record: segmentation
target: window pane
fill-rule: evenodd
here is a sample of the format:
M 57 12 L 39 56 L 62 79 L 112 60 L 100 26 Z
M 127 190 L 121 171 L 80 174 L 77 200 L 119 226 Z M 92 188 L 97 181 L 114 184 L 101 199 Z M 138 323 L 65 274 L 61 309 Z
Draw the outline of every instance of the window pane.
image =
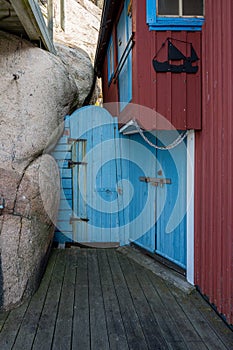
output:
M 158 0 L 158 15 L 179 15 L 179 0 Z
M 203 14 L 203 0 L 183 0 L 183 15 L 186 16 L 202 16 Z

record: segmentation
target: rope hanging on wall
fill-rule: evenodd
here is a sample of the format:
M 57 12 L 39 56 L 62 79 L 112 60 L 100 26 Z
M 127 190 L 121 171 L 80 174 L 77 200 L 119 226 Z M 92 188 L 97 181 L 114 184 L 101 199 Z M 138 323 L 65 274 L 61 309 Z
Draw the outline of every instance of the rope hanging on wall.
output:
M 182 143 L 185 138 L 187 137 L 190 132 L 190 130 L 185 131 L 176 138 L 173 142 L 166 146 L 158 146 L 150 141 L 145 135 L 143 130 L 141 129 L 136 120 L 133 120 L 133 124 L 134 124 L 137 130 L 140 135 L 144 140 L 146 142 L 152 147 L 159 150 L 168 150 L 172 149 L 176 147 L 181 143 Z

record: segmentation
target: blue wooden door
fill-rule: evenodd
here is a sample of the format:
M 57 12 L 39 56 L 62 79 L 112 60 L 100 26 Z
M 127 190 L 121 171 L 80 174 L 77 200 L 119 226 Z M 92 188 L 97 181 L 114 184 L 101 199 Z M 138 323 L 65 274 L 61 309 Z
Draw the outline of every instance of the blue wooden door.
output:
M 183 141 L 181 144 L 169 151 L 157 150 L 157 178 L 163 178 L 170 179 L 171 183 L 162 186 L 158 185 L 157 190 L 157 209 L 160 214 L 157 218 L 155 230 L 156 234 L 156 244 L 155 251 L 159 254 L 175 263 L 185 269 L 186 265 L 187 244 L 186 239 L 186 190 L 187 184 L 186 180 L 187 164 L 187 151 L 185 143 Z M 161 146 L 162 145 L 172 143 L 177 136 L 177 131 L 159 131 L 157 134 L 157 144 Z
M 73 240 L 80 242 L 119 242 L 123 245 L 133 241 L 151 252 L 155 252 L 184 268 L 186 264 L 186 161 L 187 150 L 184 142 L 170 151 L 156 150 L 145 142 L 139 134 L 128 136 L 119 135 L 117 118 L 113 118 L 104 108 L 90 106 L 78 110 L 70 117 L 70 126 L 71 134 L 69 140 L 71 144 L 71 158 L 68 162 L 72 173 L 72 213 L 70 220 L 73 230 Z M 159 146 L 173 142 L 177 137 L 177 131 L 159 131 L 147 134 L 151 141 Z M 158 183 L 151 181 L 143 181 L 147 178 L 156 179 Z M 162 179 L 166 179 L 169 181 L 159 184 Z
M 185 269 L 186 265 L 186 174 L 186 156 L 187 152 L 185 142 L 171 150 L 156 150 L 145 143 L 138 134 L 130 137 L 144 144 L 143 154 L 137 155 L 148 161 L 152 162 L 153 165 L 145 177 L 157 179 L 158 183 L 154 182 L 144 182 L 141 186 L 142 188 L 140 196 L 135 204 L 136 208 L 142 200 L 142 197 L 151 193 L 154 200 L 150 197 L 150 210 L 147 209 L 147 222 L 150 222 L 154 214 L 154 225 L 147 230 L 142 231 L 143 233 L 141 237 L 135 239 L 135 243 L 141 246 L 151 252 L 155 252 Z M 177 138 L 177 131 L 158 131 L 149 136 L 150 140 L 159 146 L 163 146 L 172 142 Z M 159 179 L 166 179 L 167 183 L 159 183 Z M 154 158 L 152 161 L 149 157 L 152 151 Z M 144 178 L 142 172 L 140 178 Z
M 71 163 L 72 168 L 73 190 L 73 214 L 71 218 L 73 229 L 73 240 L 80 242 L 119 242 L 119 218 L 118 214 L 119 208 L 119 201 L 118 197 L 121 196 L 121 192 L 117 187 L 117 166 L 115 158 L 118 137 L 116 139 L 117 122 L 107 111 L 99 107 L 90 106 L 79 110 L 72 116 L 71 121 L 72 159 Z
M 132 34 L 132 21 L 130 9 L 130 0 L 125 0 L 124 7 L 117 26 L 117 49 L 118 55 L 119 73 L 118 82 L 119 94 L 120 108 L 122 111 L 126 104 L 131 101 L 132 97 L 132 55 L 131 46 L 129 42 Z

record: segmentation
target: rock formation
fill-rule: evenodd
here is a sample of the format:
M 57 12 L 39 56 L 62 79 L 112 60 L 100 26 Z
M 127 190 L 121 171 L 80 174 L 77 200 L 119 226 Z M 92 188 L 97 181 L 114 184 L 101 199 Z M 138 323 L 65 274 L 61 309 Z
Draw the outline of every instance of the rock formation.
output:
M 81 48 L 69 47 L 62 44 L 57 43 L 56 48 L 58 56 L 67 68 L 72 78 L 75 82 L 79 93 L 79 97 L 78 106 L 82 106 L 86 97 L 92 86 L 93 81 L 94 77 L 94 71 L 92 63 L 91 63 L 89 55 Z
M 54 12 L 55 16 L 54 21 L 54 41 L 72 47 L 80 48 L 87 52 L 93 62 L 94 60 L 97 42 L 101 16 L 101 12 L 100 8 L 95 5 L 92 1 L 88 0 L 66 0 L 65 13 L 65 24 L 64 31 L 61 27 L 60 18 L 60 0 L 54 0 Z
M 81 104 L 91 88 L 93 76 L 93 69 L 87 55 L 80 51 L 68 50 L 68 56 L 73 57 L 73 69 L 69 71 L 64 63 L 57 57 L 34 46 L 28 42 L 12 35 L 0 31 L 0 73 L 1 77 L 0 90 L 1 107 L 0 112 L 0 252 L 0 303 L 3 308 L 9 308 L 20 303 L 37 289 L 46 262 L 46 258 L 51 245 L 59 200 L 59 188 L 60 184 L 58 168 L 55 161 L 47 152 L 52 148 L 62 133 L 64 116 Z M 81 69 L 88 79 L 82 83 L 82 74 L 79 70 L 81 62 L 83 64 Z M 59 47 L 63 61 L 66 49 Z
M 0 31 L 0 99 L 1 103 L 0 116 L 0 265 L 0 307 L 7 309 L 19 304 L 36 290 L 40 281 L 47 259 L 53 237 L 54 227 L 60 195 L 59 190 L 60 182 L 57 164 L 49 154 L 63 132 L 63 117 L 78 107 L 81 107 L 85 99 L 90 93 L 93 83 L 93 63 L 97 41 L 101 10 L 95 4 L 101 7 L 101 1 L 77 0 L 66 0 L 66 28 L 64 32 L 58 23 L 60 1 L 55 1 L 54 13 L 55 35 L 57 56 L 37 48 L 28 42 L 12 35 Z M 43 1 L 41 6 L 45 9 L 47 1 Z

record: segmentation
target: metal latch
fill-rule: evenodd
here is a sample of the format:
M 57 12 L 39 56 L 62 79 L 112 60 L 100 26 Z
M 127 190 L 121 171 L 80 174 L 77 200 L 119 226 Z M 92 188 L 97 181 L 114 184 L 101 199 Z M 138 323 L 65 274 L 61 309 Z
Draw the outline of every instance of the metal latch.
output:
M 87 165 L 87 162 L 77 162 L 70 160 L 68 160 L 68 168 L 72 168 L 76 165 Z
M 71 224 L 76 221 L 83 222 L 87 222 L 90 220 L 88 218 L 74 217 L 70 217 L 70 224 Z
M 165 184 L 171 184 L 171 179 L 167 178 L 160 178 L 144 177 L 139 177 L 139 179 L 141 182 L 152 183 L 150 184 L 157 187 L 159 184 L 161 187 Z

